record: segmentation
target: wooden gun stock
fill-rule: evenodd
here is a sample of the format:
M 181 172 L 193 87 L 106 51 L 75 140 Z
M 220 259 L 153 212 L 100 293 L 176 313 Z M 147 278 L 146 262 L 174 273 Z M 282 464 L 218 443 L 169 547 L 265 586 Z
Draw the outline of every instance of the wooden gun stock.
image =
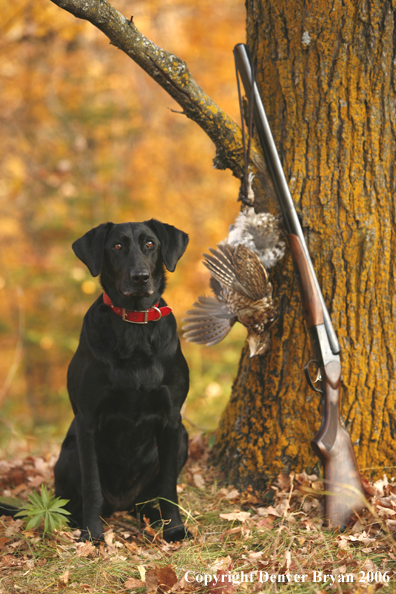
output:
M 325 510 L 326 516 L 334 526 L 346 526 L 352 514 L 359 511 L 365 507 L 365 501 L 358 467 L 350 436 L 342 426 L 340 420 L 340 392 L 341 370 L 340 358 L 338 354 L 334 355 L 329 344 L 327 349 L 322 337 L 326 335 L 320 300 L 299 238 L 293 234 L 289 234 L 288 239 L 293 261 L 298 277 L 302 303 L 306 324 L 310 334 L 315 357 L 320 371 L 321 390 L 311 386 L 317 391 L 323 393 L 322 423 L 318 433 L 311 442 L 313 449 L 320 459 L 324 468 L 325 490 Z
M 346 526 L 353 513 L 361 511 L 365 506 L 365 500 L 358 467 L 350 436 L 340 423 L 340 392 L 341 366 L 338 361 L 332 361 L 321 369 L 322 377 L 322 385 L 324 394 L 322 424 L 317 434 L 311 442 L 313 449 L 322 462 L 324 470 L 326 497 L 325 495 L 325 510 L 327 518 L 336 526 Z

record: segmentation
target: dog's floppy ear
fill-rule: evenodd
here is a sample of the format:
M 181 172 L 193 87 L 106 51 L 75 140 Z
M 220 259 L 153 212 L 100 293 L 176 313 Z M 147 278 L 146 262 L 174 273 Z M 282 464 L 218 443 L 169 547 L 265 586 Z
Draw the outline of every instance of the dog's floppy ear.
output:
M 76 255 L 88 268 L 92 276 L 95 277 L 99 275 L 102 270 L 104 257 L 104 245 L 107 233 L 114 223 L 107 222 L 109 223 L 104 223 L 92 229 L 72 244 L 72 248 Z
M 159 239 L 161 244 L 161 251 L 163 260 L 166 267 L 170 272 L 174 271 L 178 261 L 185 251 L 189 240 L 188 235 L 182 231 L 170 225 L 162 223 L 154 219 L 149 220 L 145 223 L 155 232 Z

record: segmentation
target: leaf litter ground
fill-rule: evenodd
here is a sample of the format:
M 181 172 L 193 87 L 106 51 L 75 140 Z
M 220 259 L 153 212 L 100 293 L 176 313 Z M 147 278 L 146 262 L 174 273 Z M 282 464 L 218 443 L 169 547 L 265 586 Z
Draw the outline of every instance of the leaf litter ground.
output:
M 31 594 L 59 592 L 70 593 L 116 594 L 120 592 L 157 594 L 180 593 L 238 594 L 244 592 L 294 592 L 322 594 L 326 592 L 396 592 L 396 484 L 385 477 L 374 483 L 364 480 L 369 507 L 341 533 L 326 527 L 321 519 L 323 512 L 323 485 L 315 475 L 279 475 L 276 483 L 265 496 L 250 489 L 240 492 L 232 486 L 224 486 L 224 477 L 209 465 L 207 448 L 203 437 L 194 437 L 191 444 L 191 455 L 178 487 L 179 501 L 186 525 L 195 538 L 181 543 L 167 543 L 161 539 L 161 534 L 147 525 L 142 527 L 133 515 L 118 512 L 105 520 L 105 543 L 99 546 L 79 541 L 80 531 L 68 528 L 43 535 L 43 528 L 27 530 L 24 520 L 5 517 L 0 518 L 0 594 Z M 57 457 L 49 455 L 0 463 L 0 485 L 3 500 L 25 502 L 29 493 L 40 490 L 41 484 L 53 487 L 53 466 Z

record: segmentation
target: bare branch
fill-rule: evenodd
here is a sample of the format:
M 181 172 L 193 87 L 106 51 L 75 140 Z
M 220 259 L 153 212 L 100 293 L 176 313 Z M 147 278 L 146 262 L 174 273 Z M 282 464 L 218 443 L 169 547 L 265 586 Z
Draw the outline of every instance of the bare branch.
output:
M 216 149 L 215 166 L 220 169 L 230 168 L 236 177 L 241 177 L 243 173 L 243 157 L 241 131 L 234 121 L 211 100 L 197 84 L 192 77 L 185 62 L 172 54 L 165 51 L 148 39 L 138 30 L 133 21 L 123 16 L 106 0 L 51 0 L 55 4 L 79 18 L 87 20 L 104 33 L 110 40 L 111 44 L 123 51 L 151 76 L 181 107 L 185 115 L 196 122 L 214 142 Z

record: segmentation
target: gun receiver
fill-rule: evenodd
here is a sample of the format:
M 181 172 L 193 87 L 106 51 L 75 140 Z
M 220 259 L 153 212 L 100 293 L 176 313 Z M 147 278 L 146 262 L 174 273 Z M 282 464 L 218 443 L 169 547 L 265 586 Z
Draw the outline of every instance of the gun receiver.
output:
M 264 108 L 253 74 L 250 57 L 245 44 L 237 44 L 234 49 L 237 66 L 249 102 L 254 101 L 253 110 L 255 123 L 268 168 L 269 169 L 288 234 L 288 240 L 296 273 L 298 278 L 304 315 L 313 351 L 313 358 L 304 368 L 308 383 L 312 389 L 322 394 L 322 424 L 317 434 L 311 442 L 313 449 L 323 463 L 325 486 L 325 515 L 334 526 L 345 526 L 354 512 L 360 511 L 365 505 L 364 492 L 350 436 L 342 426 L 340 420 L 340 385 L 341 377 L 340 348 L 311 260 L 301 227 L 268 122 Z M 316 378 L 312 380 L 311 371 L 314 366 L 316 370 Z

